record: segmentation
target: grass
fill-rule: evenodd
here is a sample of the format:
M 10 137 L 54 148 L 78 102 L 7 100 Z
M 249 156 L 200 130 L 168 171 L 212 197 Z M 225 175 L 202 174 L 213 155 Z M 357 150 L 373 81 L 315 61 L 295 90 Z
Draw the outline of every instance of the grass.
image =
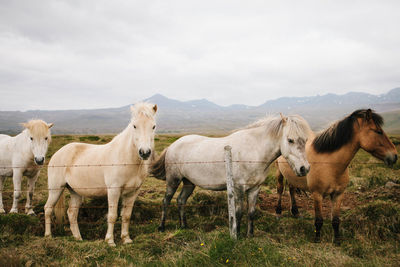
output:
M 187 214 L 189 229 L 178 229 L 178 213 L 175 199 L 167 217 L 166 231 L 162 233 L 157 231 L 160 216 L 161 203 L 165 190 L 165 182 L 150 178 L 145 180 L 133 210 L 130 231 L 134 244 L 121 246 L 120 233 L 121 220 L 116 223 L 115 232 L 117 247 L 111 248 L 103 241 L 107 227 L 106 222 L 107 205 L 105 199 L 86 199 L 80 211 L 78 220 L 84 241 L 75 241 L 72 237 L 68 224 L 53 230 L 54 238 L 44 238 L 44 221 L 43 208 L 47 198 L 47 178 L 46 168 L 41 171 L 34 198 L 36 217 L 19 214 L 0 215 L 0 266 L 65 266 L 89 265 L 94 266 L 122 265 L 143 266 L 330 266 L 398 266 L 400 259 L 400 189 L 396 188 L 390 189 L 384 188 L 387 181 L 399 182 L 400 173 L 399 162 L 393 169 L 389 169 L 365 152 L 360 150 L 350 166 L 351 182 L 347 191 L 354 196 L 354 203 L 342 212 L 341 221 L 342 244 L 338 247 L 332 243 L 333 233 L 329 217 L 325 219 L 322 231 L 322 243 L 313 243 L 314 231 L 313 213 L 304 204 L 300 211 L 303 217 L 298 219 L 292 218 L 285 210 L 282 218 L 278 221 L 272 212 L 275 203 L 268 198 L 260 198 L 256 214 L 254 238 L 245 238 L 247 216 L 243 217 L 241 237 L 238 241 L 231 240 L 229 236 L 226 202 L 226 192 L 211 192 L 197 188 L 192 196 L 188 201 Z M 68 143 L 81 141 L 99 144 L 109 142 L 113 136 L 87 136 L 62 135 L 54 137 L 48 152 L 47 160 L 62 146 Z M 272 164 L 262 190 L 263 196 L 273 196 L 275 192 L 275 168 Z M 180 137 L 175 135 L 156 135 L 156 149 L 158 153 Z M 7 179 L 5 185 L 4 200 L 8 211 L 12 201 L 12 179 Z M 399 136 L 394 136 L 392 140 L 398 140 Z

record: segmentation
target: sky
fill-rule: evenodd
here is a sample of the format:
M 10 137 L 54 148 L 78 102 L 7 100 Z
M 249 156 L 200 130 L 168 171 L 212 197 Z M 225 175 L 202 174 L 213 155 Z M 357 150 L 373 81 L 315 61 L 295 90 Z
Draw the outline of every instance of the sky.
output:
M 194 1 L 186 0 L 176 1 L 66 0 L 14 1 L 0 0 L 0 110 L 61 109 L 86 109 L 124 106 L 147 98 L 157 93 L 181 101 L 205 98 L 220 105 L 240 104 L 259 105 L 269 100 L 285 96 L 309 96 L 330 93 L 342 94 L 353 91 L 381 94 L 400 86 L 400 1 L 367 1 L 322 0 L 310 1 L 260 1 L 210 0 Z

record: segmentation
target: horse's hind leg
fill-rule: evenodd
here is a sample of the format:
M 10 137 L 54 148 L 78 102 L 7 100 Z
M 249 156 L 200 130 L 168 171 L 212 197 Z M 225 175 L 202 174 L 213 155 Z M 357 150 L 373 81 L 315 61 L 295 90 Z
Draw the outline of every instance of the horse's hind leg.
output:
M 248 226 L 247 235 L 248 237 L 252 237 L 254 233 L 254 222 L 256 207 L 256 203 L 260 187 L 258 186 L 259 187 L 255 187 L 249 190 L 247 194 L 248 208 Z
M 33 199 L 34 187 L 40 172 L 39 171 L 32 177 L 28 177 L 28 182 L 27 180 L 28 186 L 27 199 L 25 208 L 25 212 L 29 215 L 35 215 L 31 203 Z
M 51 236 L 51 217 L 54 207 L 59 200 L 62 193 L 63 193 L 64 187 L 54 188 L 50 188 L 49 186 L 49 195 L 46 203 L 44 207 L 45 213 L 45 236 Z
M 68 217 L 70 224 L 70 228 L 73 235 L 76 240 L 82 240 L 81 234 L 80 233 L 77 219 L 79 211 L 80 206 L 82 202 L 82 197 L 76 193 L 74 191 L 70 190 L 70 194 L 71 196 L 68 210 L 67 211 Z
M 3 194 L 4 182 L 5 178 L 4 176 L 0 176 L 0 214 L 4 214 L 5 212 L 3 204 Z
M 123 197 L 122 202 L 121 216 L 122 220 L 121 233 L 121 237 L 123 244 L 129 244 L 133 242 L 129 235 L 129 225 L 133 207 L 136 199 L 140 191 L 138 188 L 135 192 L 133 192 L 129 195 Z
M 188 198 L 192 193 L 195 188 L 195 185 L 185 178 L 183 180 L 183 187 L 177 200 L 178 204 L 180 219 L 180 227 L 183 228 L 187 228 L 187 224 L 186 217 L 184 209 L 184 207 L 186 203 Z
M 284 178 L 282 174 L 279 170 L 279 166 L 276 167 L 278 167 L 276 175 L 277 177 L 277 188 L 278 198 L 277 205 L 275 209 L 277 217 L 278 218 L 281 216 L 282 212 L 282 205 L 281 207 L 282 196 L 284 189 L 284 182 L 283 184 Z
M 173 179 L 169 180 L 167 177 L 167 184 L 165 196 L 163 200 L 162 207 L 162 213 L 160 226 L 158 228 L 159 231 L 164 232 L 165 230 L 165 223 L 167 210 L 169 203 L 170 205 L 171 200 L 177 189 L 180 183 L 180 180 L 178 179 Z
M 296 197 L 296 187 L 293 186 L 289 184 L 289 189 L 291 201 L 291 212 L 294 217 L 299 217 L 299 213 L 298 208 L 296 202 L 295 195 Z

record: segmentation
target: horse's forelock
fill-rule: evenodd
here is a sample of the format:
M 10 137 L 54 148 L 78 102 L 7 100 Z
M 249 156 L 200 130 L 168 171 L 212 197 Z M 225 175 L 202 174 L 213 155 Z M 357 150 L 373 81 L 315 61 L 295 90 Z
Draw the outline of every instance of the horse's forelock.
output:
M 289 115 L 286 123 L 288 128 L 288 136 L 294 138 L 300 138 L 304 140 L 308 139 L 312 132 L 312 131 L 308 123 L 301 117 L 297 115 Z
M 151 118 L 154 118 L 155 111 L 154 109 L 154 105 L 150 103 L 143 102 L 139 102 L 141 103 L 138 103 L 133 106 L 131 106 L 131 112 L 132 118 L 134 118 L 141 115 L 144 116 Z
M 25 126 L 23 127 L 27 128 L 32 135 L 35 136 L 39 137 L 48 136 L 50 129 L 49 131 L 49 126 L 42 120 L 31 120 L 23 125 Z

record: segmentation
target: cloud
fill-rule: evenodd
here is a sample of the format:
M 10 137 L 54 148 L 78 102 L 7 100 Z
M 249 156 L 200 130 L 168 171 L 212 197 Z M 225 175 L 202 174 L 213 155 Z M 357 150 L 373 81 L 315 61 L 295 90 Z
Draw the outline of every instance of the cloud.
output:
M 398 33 L 398 16 L 400 5 L 399 1 L 301 1 L 250 1 L 200 1 L 49 1 L 3 1 L 0 5 L 0 83 L 0 110 L 55 109 L 90 108 L 120 106 L 146 98 L 156 93 L 183 100 L 205 98 L 223 105 L 238 103 L 256 105 L 277 97 L 323 94 L 328 92 L 343 93 L 350 91 L 364 91 L 377 94 L 399 86 L 400 68 L 400 37 Z

